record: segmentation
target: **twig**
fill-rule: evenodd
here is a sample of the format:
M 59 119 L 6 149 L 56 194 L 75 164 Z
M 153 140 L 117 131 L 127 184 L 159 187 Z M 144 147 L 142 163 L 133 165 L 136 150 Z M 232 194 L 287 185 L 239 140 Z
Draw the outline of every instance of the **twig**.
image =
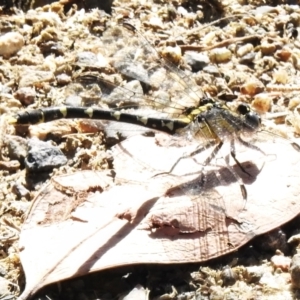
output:
M 265 36 L 261 35 L 256 34 L 252 35 L 251 35 L 243 37 L 236 37 L 224 40 L 216 44 L 208 46 L 203 46 L 199 45 L 199 46 L 186 45 L 182 45 L 180 46 L 182 53 L 186 52 L 187 51 L 204 51 L 211 50 L 215 48 L 218 48 L 225 47 L 233 43 L 244 42 L 248 42 L 252 40 L 257 39 L 259 40 L 263 38 Z

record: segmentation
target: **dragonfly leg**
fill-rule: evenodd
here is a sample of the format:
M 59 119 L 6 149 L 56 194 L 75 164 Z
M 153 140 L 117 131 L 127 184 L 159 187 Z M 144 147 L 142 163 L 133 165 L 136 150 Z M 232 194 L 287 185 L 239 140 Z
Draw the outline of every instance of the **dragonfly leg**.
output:
M 211 141 L 205 146 L 203 146 L 199 148 L 188 154 L 182 156 L 178 158 L 171 168 L 168 172 L 165 172 L 159 173 L 153 176 L 155 177 L 159 175 L 168 174 L 172 173 L 175 168 L 182 159 L 190 158 L 202 152 L 216 144 L 216 142 L 215 141 Z M 216 156 L 218 152 L 221 148 L 223 144 L 223 143 L 221 140 L 218 145 L 217 145 L 209 156 L 204 162 L 202 165 L 203 166 L 201 170 L 202 171 L 205 166 L 210 163 L 212 159 Z M 192 173 L 189 173 L 185 175 L 192 175 Z

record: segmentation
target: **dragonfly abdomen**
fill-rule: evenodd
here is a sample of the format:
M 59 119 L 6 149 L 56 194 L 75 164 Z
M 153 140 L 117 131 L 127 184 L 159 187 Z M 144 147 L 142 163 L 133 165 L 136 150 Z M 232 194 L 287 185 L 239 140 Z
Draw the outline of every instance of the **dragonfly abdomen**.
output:
M 60 119 L 78 119 L 76 118 L 88 119 L 107 120 L 128 123 L 137 125 L 157 130 L 171 134 L 175 134 L 179 128 L 180 129 L 188 125 L 187 122 L 180 120 L 164 118 L 156 118 L 135 114 L 121 112 L 117 110 L 107 110 L 89 107 L 73 107 L 64 106 L 60 107 L 53 107 L 19 113 L 9 120 L 9 123 L 17 125 L 35 124 L 52 121 Z

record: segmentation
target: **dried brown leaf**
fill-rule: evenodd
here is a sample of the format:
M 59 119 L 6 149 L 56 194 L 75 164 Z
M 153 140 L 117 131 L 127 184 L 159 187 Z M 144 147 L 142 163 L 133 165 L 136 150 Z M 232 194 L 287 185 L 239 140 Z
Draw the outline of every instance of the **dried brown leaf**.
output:
M 26 288 L 19 299 L 26 299 L 46 284 L 95 271 L 131 264 L 146 263 L 183 263 L 204 261 L 234 251 L 254 237 L 281 225 L 297 215 L 300 210 L 299 194 L 300 184 L 299 172 L 300 156 L 288 143 L 261 142 L 259 146 L 267 155 L 251 149 L 238 153 L 238 159 L 251 177 L 242 173 L 238 167 L 233 167 L 243 180 L 247 190 L 248 196 L 246 203 L 243 201 L 239 184 L 226 167 L 224 158 L 221 153 L 206 170 L 205 185 L 199 185 L 199 174 L 184 176 L 182 174 L 198 171 L 202 166 L 193 159 L 184 159 L 173 172 L 179 176 L 168 174 L 150 177 L 160 172 L 169 170 L 183 148 L 172 147 L 168 148 L 160 146 L 161 141 L 152 137 L 135 137 L 120 144 L 113 152 L 115 168 L 119 183 L 124 183 L 118 186 L 113 185 L 110 175 L 98 172 L 88 171 L 57 177 L 37 197 L 21 233 L 20 244 L 20 255 L 26 277 Z

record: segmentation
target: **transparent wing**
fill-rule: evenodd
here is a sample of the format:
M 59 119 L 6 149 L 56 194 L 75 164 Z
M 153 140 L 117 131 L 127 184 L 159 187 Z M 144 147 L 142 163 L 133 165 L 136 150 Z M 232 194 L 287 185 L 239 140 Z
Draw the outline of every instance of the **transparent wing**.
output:
M 149 108 L 162 113 L 171 118 L 178 118 L 187 107 L 194 107 L 199 105 L 199 100 L 203 97 L 203 93 L 200 88 L 193 80 L 193 74 L 187 70 L 182 70 L 174 64 L 164 59 L 143 35 L 134 30 L 134 28 L 127 26 L 117 26 L 107 30 L 100 39 L 100 43 L 102 46 L 97 49 L 99 55 L 86 54 L 87 58 L 81 53 L 74 64 L 79 69 L 72 83 L 64 89 L 64 94 L 66 99 L 65 103 L 72 105 L 93 105 L 101 107 L 119 108 L 136 107 Z M 104 68 L 96 67 L 100 58 L 105 59 Z M 91 64 L 95 60 L 95 66 Z

